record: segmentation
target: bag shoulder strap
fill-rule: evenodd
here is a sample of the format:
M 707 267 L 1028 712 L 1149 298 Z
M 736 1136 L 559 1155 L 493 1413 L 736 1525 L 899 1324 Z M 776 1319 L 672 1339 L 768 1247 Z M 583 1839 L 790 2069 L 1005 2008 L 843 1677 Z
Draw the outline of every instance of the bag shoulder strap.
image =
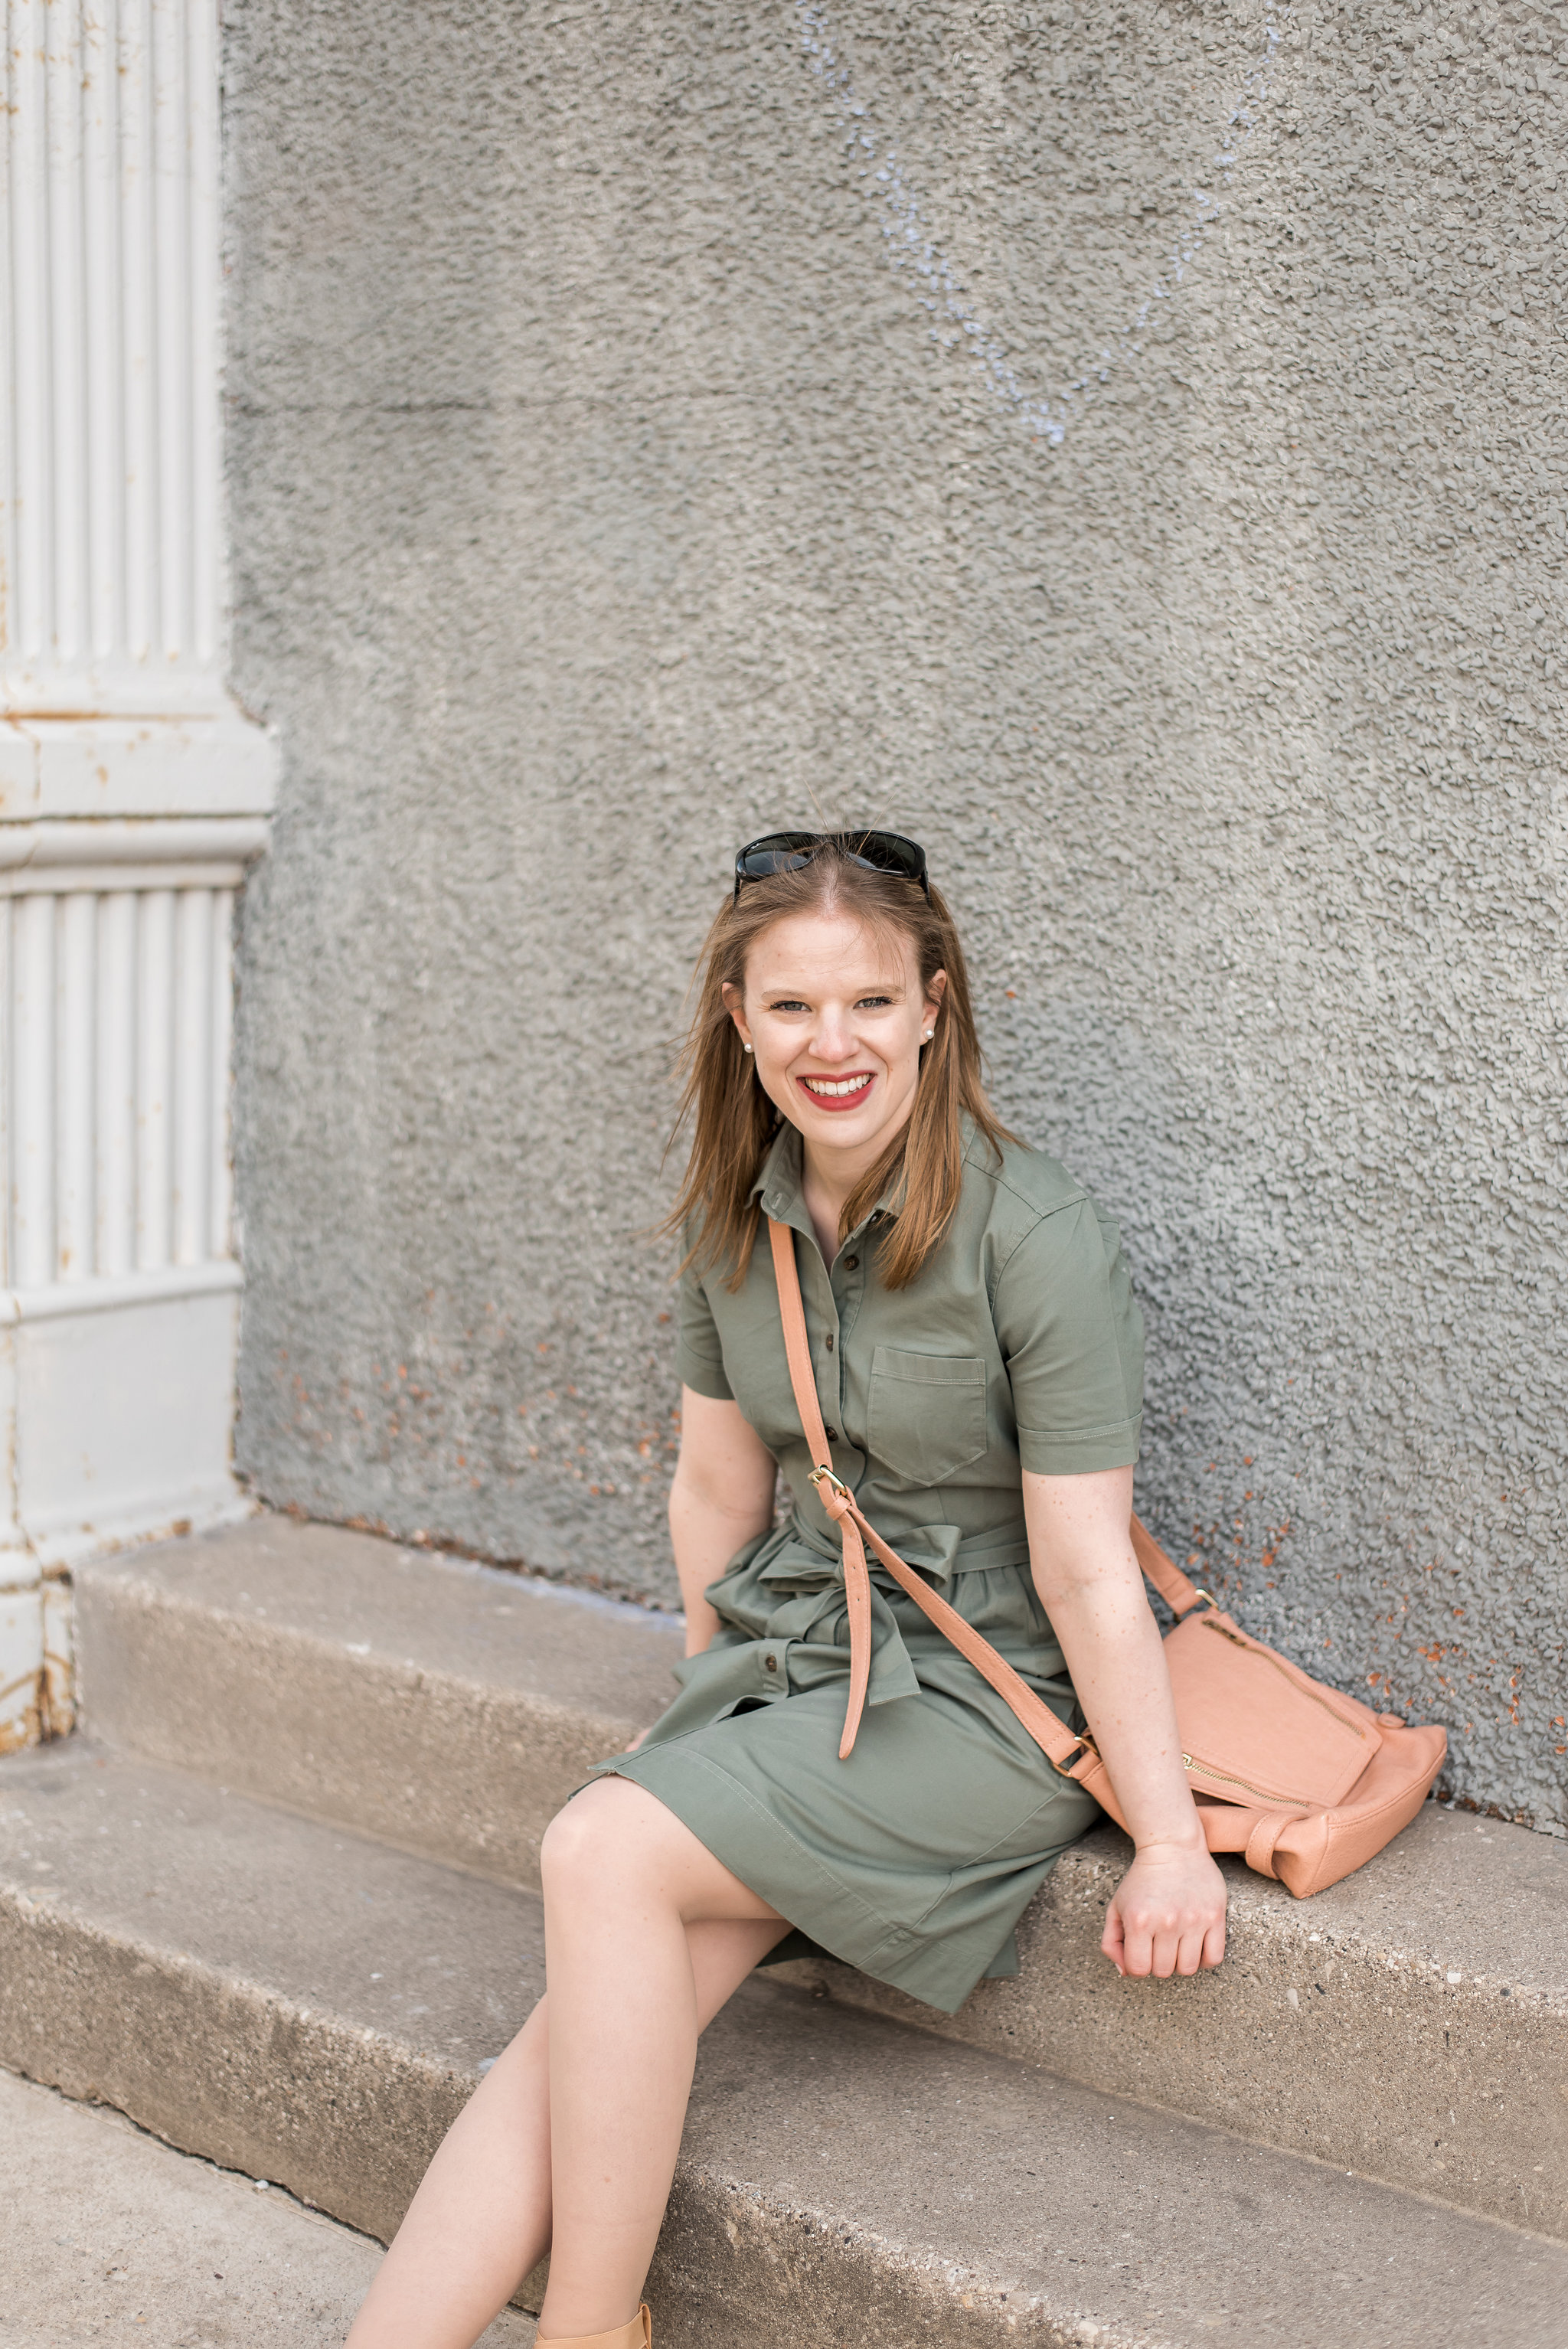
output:
M 829 1464 L 830 1456 L 817 1392 L 790 1227 L 768 1218 L 788 1359 L 798 1412 L 815 1464 Z M 1130 1520 L 1130 1538 L 1140 1568 L 1180 1619 L 1202 1600 L 1215 1604 L 1207 1592 L 1201 1590 L 1173 1561 L 1134 1514 Z
M 810 1473 L 828 1515 L 838 1523 L 842 1542 L 851 1651 L 851 1697 L 839 1755 L 845 1759 L 853 1749 L 869 1680 L 871 1643 L 870 1582 L 863 1547 L 867 1542 L 888 1573 L 996 1691 L 1058 1770 L 1082 1780 L 1092 1777 L 1096 1796 L 1115 1812 L 1114 1797 L 1101 1784 L 1106 1775 L 1093 1746 L 1059 1719 L 985 1640 L 875 1533 L 832 1468 L 816 1388 L 790 1227 L 768 1219 L 789 1366 L 798 1411 L 816 1464 Z
M 1130 1528 L 1132 1546 L 1141 1572 L 1161 1594 L 1179 1620 L 1204 1599 L 1212 1606 L 1216 1603 L 1208 1593 L 1197 1587 L 1158 1544 L 1135 1513 L 1130 1519 Z
M 794 1252 L 792 1229 L 769 1217 L 769 1228 L 789 1367 L 795 1401 L 814 1464 L 826 1464 L 830 1474 L 830 1453 L 818 1398 Z M 868 1691 L 872 1645 L 870 1579 L 860 1529 L 853 1524 L 841 1525 L 846 1598 L 851 1634 L 851 1681 L 845 1724 L 840 1748 L 840 1759 L 848 1758 L 855 1742 Z
M 769 1216 L 768 1220 L 788 1362 L 796 1405 L 814 1464 L 830 1462 L 828 1439 L 817 1392 L 794 1249 L 794 1234 L 790 1227 Z

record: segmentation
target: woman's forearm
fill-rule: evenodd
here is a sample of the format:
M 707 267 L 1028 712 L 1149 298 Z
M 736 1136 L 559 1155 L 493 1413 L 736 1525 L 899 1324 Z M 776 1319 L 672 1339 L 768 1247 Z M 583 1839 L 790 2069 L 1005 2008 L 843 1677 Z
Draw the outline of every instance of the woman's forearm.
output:
M 720 1577 L 730 1559 L 744 1544 L 766 1530 L 771 1520 L 771 1493 L 765 1511 L 753 1501 L 738 1509 L 717 1502 L 700 1490 L 684 1483 L 678 1473 L 670 1494 L 669 1518 L 672 1543 L 686 1619 L 686 1654 L 695 1656 L 707 1648 L 718 1628 L 719 1618 L 705 1596 L 707 1587 Z
M 1162 1644 L 1130 1543 L 1131 1471 L 1122 1470 L 1073 1476 L 1025 1475 L 1025 1503 L 1036 1584 L 1063 1651 L 1086 1718 L 1136 1842 L 1202 1844 L 1202 1829 L 1186 1778 Z
M 668 1504 L 671 1538 L 686 1617 L 686 1654 L 696 1655 L 709 1646 L 720 1619 L 704 1595 L 741 1547 L 767 1530 L 772 1523 L 777 1463 L 732 1400 L 714 1400 L 683 1385 L 681 1448 Z
M 1137 1850 L 1108 1908 L 1101 1949 L 1122 1974 L 1189 1974 L 1222 1961 L 1225 1945 L 1225 1887 L 1210 1852 L 1184 1770 L 1167 1664 L 1130 1541 L 1131 1471 L 1122 1469 L 1068 1475 L 1024 1475 L 1024 1500 L 1036 1585 L 1067 1661 L 1086 1717 Z
M 1089 1727 L 1136 1844 L 1203 1845 L 1202 1832 L 1186 1778 L 1162 1643 L 1140 1581 L 1127 1584 L 1109 1577 L 1088 1585 L 1074 1581 L 1052 1588 L 1047 1609 Z

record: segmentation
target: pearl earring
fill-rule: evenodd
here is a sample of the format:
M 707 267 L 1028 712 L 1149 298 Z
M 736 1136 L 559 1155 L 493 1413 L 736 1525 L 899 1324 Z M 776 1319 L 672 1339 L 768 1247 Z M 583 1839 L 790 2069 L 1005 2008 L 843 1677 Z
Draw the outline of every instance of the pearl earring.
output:
M 932 1040 L 934 1030 L 927 1030 L 923 1035 L 921 1040 L 923 1044 L 928 1044 Z
M 743 1043 L 743 1050 L 745 1054 L 749 1055 L 753 1052 L 753 1048 L 751 1043 Z

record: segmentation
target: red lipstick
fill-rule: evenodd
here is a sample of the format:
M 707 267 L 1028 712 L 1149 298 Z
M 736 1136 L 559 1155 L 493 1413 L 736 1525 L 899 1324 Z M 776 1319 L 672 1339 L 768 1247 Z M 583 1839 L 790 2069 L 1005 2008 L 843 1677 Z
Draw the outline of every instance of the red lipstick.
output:
M 815 1108 L 832 1112 L 853 1110 L 865 1102 L 875 1081 L 875 1071 L 847 1071 L 843 1076 L 834 1076 L 825 1072 L 810 1072 L 818 1083 L 852 1084 L 853 1090 L 831 1093 L 816 1092 L 806 1077 L 798 1076 L 795 1081 Z

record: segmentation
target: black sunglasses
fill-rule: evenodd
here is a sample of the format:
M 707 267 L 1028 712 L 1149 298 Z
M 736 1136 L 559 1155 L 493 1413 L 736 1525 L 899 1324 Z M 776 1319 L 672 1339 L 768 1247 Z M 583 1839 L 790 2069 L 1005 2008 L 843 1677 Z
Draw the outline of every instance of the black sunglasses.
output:
M 738 902 L 742 886 L 777 873 L 801 870 L 823 846 L 833 846 L 849 860 L 865 869 L 890 874 L 919 884 L 929 902 L 930 894 L 925 851 L 914 841 L 891 832 L 872 831 L 832 833 L 793 832 L 765 835 L 743 847 L 736 856 L 734 902 Z

